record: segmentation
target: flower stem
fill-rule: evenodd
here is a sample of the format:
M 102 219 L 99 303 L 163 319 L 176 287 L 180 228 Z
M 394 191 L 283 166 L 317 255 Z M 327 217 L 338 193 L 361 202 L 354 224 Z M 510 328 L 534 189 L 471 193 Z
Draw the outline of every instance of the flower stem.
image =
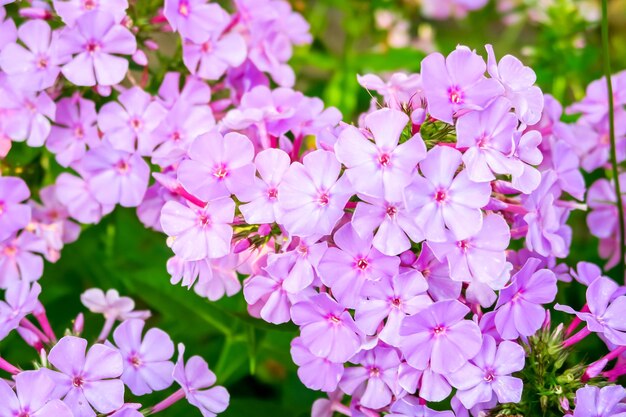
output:
M 18 375 L 21 371 L 16 367 L 1 357 L 0 358 L 0 370 L 3 370 L 13 375 Z
M 185 398 L 185 391 L 181 388 L 175 392 L 168 397 L 151 408 L 149 410 L 147 414 L 154 414 L 164 410 L 183 398 Z
M 592 332 L 586 327 L 582 329 L 579 332 L 567 339 L 563 342 L 563 347 L 566 348 L 575 345 L 589 335 Z
M 618 267 L 618 272 L 623 279 L 626 279 L 624 272 L 626 261 L 626 223 L 621 191 L 621 186 L 619 180 L 619 175 L 617 157 L 616 153 L 617 149 L 615 133 L 613 91 L 611 79 L 611 70 L 609 40 L 608 7 L 608 0 L 602 0 L 602 21 L 601 26 L 604 69 L 607 86 L 607 90 L 609 110 L 609 130 L 611 146 L 611 156 L 610 154 L 612 172 L 615 184 L 620 229 L 619 233 L 620 239 L 620 261 Z

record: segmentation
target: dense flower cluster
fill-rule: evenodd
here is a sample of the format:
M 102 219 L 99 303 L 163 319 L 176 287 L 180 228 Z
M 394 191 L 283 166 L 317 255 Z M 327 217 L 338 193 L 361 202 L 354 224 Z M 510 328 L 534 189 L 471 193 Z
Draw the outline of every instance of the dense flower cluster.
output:
M 542 354 L 534 341 L 548 333 L 559 355 L 593 332 L 605 341 L 610 353 L 582 370 L 574 383 L 553 392 L 562 411 L 575 416 L 613 415 L 623 411 L 626 391 L 617 385 L 598 388 L 626 373 L 626 299 L 624 288 L 603 275 L 599 267 L 581 262 L 574 271 L 559 262 L 569 254 L 573 231 L 567 222 L 572 211 L 589 207 L 588 223 L 611 267 L 619 261 L 620 249 L 615 188 L 607 178 L 595 181 L 588 191 L 581 170 L 589 172 L 606 166 L 609 155 L 606 79 L 590 84 L 586 98 L 565 111 L 583 114 L 574 124 L 561 122 L 562 106 L 535 86 L 535 72 L 510 54 L 497 59 L 492 46 L 486 44 L 486 58 L 462 45 L 446 56 L 433 52 L 422 61 L 420 74 L 396 74 L 385 80 L 371 73 L 357 78 L 362 86 L 378 96 L 356 126 L 341 122 L 341 112 L 293 89 L 295 74 L 287 64 L 294 46 L 311 42 L 307 23 L 282 0 L 235 0 L 232 13 L 207 0 L 167 0 L 149 23 L 134 23 L 125 0 L 100 2 L 55 0 L 52 7 L 40 1 L 19 10 L 19 25 L 0 7 L 0 156 L 6 156 L 14 141 L 45 148 L 65 170 L 34 199 L 24 180 L 14 176 L 0 177 L 0 288 L 7 291 L 0 305 L 0 339 L 15 329 L 42 357 L 37 370 L 22 370 L 0 359 L 0 368 L 15 376 L 10 384 L 0 379 L 0 415 L 139 417 L 141 405 L 125 401 L 125 389 L 138 397 L 179 384 L 181 388 L 161 403 L 141 411 L 155 413 L 184 397 L 207 417 L 225 411 L 230 397 L 200 356 L 184 360 L 182 344 L 173 363 L 174 345 L 168 334 L 154 327 L 143 332 L 149 312 L 135 311 L 133 301 L 113 291 L 89 290 L 82 295 L 83 304 L 106 319 L 96 344 L 81 338 L 83 318 L 78 316 L 70 333 L 58 341 L 38 300 L 44 261 L 56 262 L 64 245 L 78 239 L 81 224 L 95 224 L 118 206 L 135 207 L 142 224 L 165 234 L 173 255 L 166 265 L 173 284 L 180 284 L 213 301 L 242 291 L 251 315 L 274 324 L 293 322 L 300 330 L 290 347 L 302 384 L 330 395 L 314 404 L 313 415 L 327 417 L 337 412 L 352 416 L 477 416 L 489 411 L 517 412 L 529 383 L 524 364 Z M 179 34 L 183 60 L 148 89 L 150 52 L 158 48 L 149 30 Z M 557 296 L 557 281 L 573 281 L 587 286 L 587 303 L 578 311 L 568 306 L 555 307 L 575 316 L 569 327 L 550 333 L 550 312 L 545 309 Z M 626 157 L 626 72 L 614 76 L 619 161 Z M 447 1 L 445 6 L 461 12 L 483 6 L 485 1 Z M 438 413 L 428 406 L 448 399 L 454 411 Z M 57 16 L 63 24 L 49 24 Z M 603 371 L 615 359 L 614 369 Z

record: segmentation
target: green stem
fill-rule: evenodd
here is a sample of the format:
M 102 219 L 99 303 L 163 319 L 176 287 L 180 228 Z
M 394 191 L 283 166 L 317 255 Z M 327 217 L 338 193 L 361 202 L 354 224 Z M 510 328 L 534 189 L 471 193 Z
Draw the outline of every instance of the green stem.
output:
M 611 155 L 610 155 L 613 178 L 615 183 L 620 231 L 620 259 L 618 267 L 618 272 L 622 278 L 626 279 L 624 272 L 626 261 L 626 223 L 624 215 L 624 208 L 619 177 L 618 165 L 616 151 L 616 144 L 614 114 L 613 90 L 611 79 L 611 71 L 609 41 L 608 6 L 608 0 L 602 0 L 602 22 L 601 26 L 604 67 L 605 76 L 607 84 L 607 91 L 609 107 L 609 127 L 611 146 Z

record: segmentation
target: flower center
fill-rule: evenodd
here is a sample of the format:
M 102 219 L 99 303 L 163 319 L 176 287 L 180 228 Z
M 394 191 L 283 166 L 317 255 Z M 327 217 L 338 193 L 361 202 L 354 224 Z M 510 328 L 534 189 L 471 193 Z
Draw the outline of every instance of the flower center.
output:
M 174 142 L 179 142 L 182 138 L 182 134 L 178 131 L 176 131 L 171 134 L 171 137 Z
M 44 69 L 48 68 L 49 63 L 48 59 L 49 58 L 44 55 L 40 55 L 42 56 L 39 56 L 36 63 L 36 67 L 39 69 Z
M 129 358 L 129 362 L 133 367 L 137 369 L 143 365 L 142 360 L 135 354 Z
M 74 136 L 78 139 L 83 139 L 85 133 L 83 128 L 81 125 L 77 125 L 74 129 Z
M 378 157 L 378 161 L 379 163 L 382 167 L 386 167 L 390 165 L 391 161 L 391 157 L 389 154 L 383 153 Z
M 450 88 L 448 91 L 449 97 L 450 102 L 454 104 L 463 104 L 464 100 L 464 95 L 462 90 L 455 86 Z
M 490 371 L 487 371 L 484 377 L 484 380 L 487 382 L 491 382 L 495 379 L 495 375 L 494 375 L 493 371 L 489 370 Z
M 372 378 L 376 378 L 380 376 L 380 370 L 378 367 L 374 366 L 370 368 L 369 373 L 370 377 Z
M 308 248 L 306 245 L 300 244 L 296 249 L 297 253 L 301 255 L 302 256 L 304 256 L 308 255 Z
M 330 199 L 330 198 L 328 194 L 329 193 L 323 192 L 319 195 L 318 200 L 318 204 L 323 207 L 324 206 L 325 206 L 329 203 Z
M 337 317 L 333 314 L 330 314 L 327 319 L 329 322 L 335 325 L 337 325 L 341 323 L 341 319 Z
M 466 252 L 470 247 L 469 242 L 465 240 L 463 240 L 457 242 L 457 246 L 464 252 Z
M 447 200 L 448 196 L 446 190 L 442 189 L 438 189 L 440 190 L 437 190 L 434 196 L 435 201 L 438 203 L 443 203 Z
M 277 188 L 273 187 L 268 189 L 267 194 L 269 199 L 274 200 L 277 198 L 278 192 Z
M 396 207 L 392 206 L 388 206 L 386 210 L 386 214 L 390 217 L 395 217 L 398 211 L 398 210 Z
M 437 336 L 442 334 L 445 333 L 446 328 L 444 327 L 446 326 L 438 325 L 437 326 L 433 328 L 433 333 Z
M 358 268 L 363 271 L 368 268 L 369 264 L 368 260 L 365 258 L 360 258 L 356 263 L 357 268 Z
M 97 0 L 84 0 L 83 3 L 83 8 L 86 10 L 91 10 L 95 9 L 98 5 Z
M 224 180 L 228 174 L 228 171 L 224 165 L 219 165 L 214 169 L 213 176 L 217 178 L 219 180 Z
M 201 47 L 201 52 L 205 54 L 212 52 L 213 48 L 212 42 L 210 41 L 206 41 L 208 42 L 203 43 Z
M 72 381 L 72 385 L 77 388 L 81 388 L 83 386 L 84 382 L 83 378 L 80 376 L 75 376 Z
M 17 254 L 18 250 L 16 246 L 10 245 L 9 245 L 4 248 L 3 253 L 8 257 L 13 257 Z
M 138 131 L 143 127 L 143 123 L 142 122 L 140 119 L 135 117 L 136 118 L 132 118 L 130 122 L 131 127 L 136 131 Z
M 29 410 L 27 407 L 19 412 L 16 417 L 30 417 Z
M 5 209 L 5 203 L 2 201 L 0 201 L 0 215 L 2 215 L 4 213 Z
M 206 227 L 210 225 L 211 223 L 211 219 L 209 215 L 205 214 L 201 214 L 198 218 L 199 222 L 202 227 Z
M 119 174 L 125 175 L 126 174 L 130 171 L 130 167 L 128 163 L 126 161 L 122 160 L 121 160 L 116 163 L 115 168 Z
M 190 13 L 190 6 L 188 0 L 181 0 L 179 4 L 178 10 L 179 14 L 185 17 L 187 17 Z
M 90 40 L 85 46 L 86 51 L 91 54 L 93 54 L 97 52 L 101 49 L 101 46 L 99 42 L 95 40 Z
M 398 298 L 393 298 L 391 301 L 392 306 L 398 308 L 401 306 L 401 300 Z

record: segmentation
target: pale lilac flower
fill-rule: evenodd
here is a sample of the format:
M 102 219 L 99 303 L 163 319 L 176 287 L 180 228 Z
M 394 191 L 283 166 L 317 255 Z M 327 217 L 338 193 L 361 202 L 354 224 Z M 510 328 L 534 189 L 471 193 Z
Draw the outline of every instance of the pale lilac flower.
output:
M 540 328 L 545 318 L 545 310 L 541 305 L 554 301 L 557 291 L 557 279 L 553 272 L 547 269 L 538 269 L 541 261 L 535 258 L 529 258 L 524 265 L 512 278 L 510 284 L 501 290 L 496 307 L 495 321 L 496 327 L 502 338 L 510 340 L 522 336 L 531 336 Z
M 49 96 L 44 92 L 36 93 L 23 90 L 12 86 L 3 73 L 0 72 L 0 112 L 4 113 L 2 117 L 4 125 L 4 133 L 14 141 L 22 142 L 26 141 L 27 145 L 31 147 L 38 147 L 43 145 L 50 134 L 51 128 L 50 119 L 54 119 L 55 113 L 55 104 Z
M 521 175 L 523 167 L 519 161 L 511 157 L 514 149 L 514 133 L 517 127 L 518 121 L 514 114 L 510 112 L 510 104 L 505 98 L 499 98 L 483 111 L 479 112 L 472 112 L 459 118 L 456 125 L 457 135 L 457 148 L 469 148 L 463 153 L 463 158 L 470 180 L 477 182 L 491 181 L 496 178 L 494 174 L 501 174 Z
M 587 86 L 585 97 L 579 102 L 572 104 L 567 110 L 568 114 L 582 113 L 582 119 L 592 124 L 599 123 L 608 123 L 608 94 L 606 76 L 594 81 Z M 622 71 L 611 76 L 611 81 L 613 89 L 613 100 L 617 116 L 621 117 L 620 113 L 624 112 L 623 106 L 626 105 L 626 71 Z
M 182 285 L 189 287 L 193 286 L 195 293 L 212 301 L 220 299 L 225 295 L 229 297 L 237 293 L 241 290 L 241 284 L 237 275 L 236 267 L 238 267 L 240 262 L 238 254 L 230 254 L 224 257 L 215 259 L 204 259 L 197 261 L 184 261 L 176 256 L 167 261 L 167 267 L 168 272 L 172 276 L 170 282 L 175 285 L 182 281 Z
M 538 147 L 542 141 L 542 137 L 540 133 L 536 131 L 529 131 L 524 133 L 518 131 L 515 135 L 515 157 L 521 161 L 523 169 L 519 175 L 514 173 L 512 177 L 512 185 L 522 193 L 529 194 L 537 188 L 541 181 L 541 174 L 534 166 L 539 165 L 543 159 L 543 155 L 541 151 Z
M 317 276 L 319 264 L 328 247 L 327 242 L 318 242 L 320 236 L 312 236 L 305 238 L 295 238 L 293 242 L 294 244 L 293 250 L 280 254 L 275 255 L 271 254 L 268 258 L 268 263 L 272 263 L 274 259 L 282 257 L 287 257 L 291 259 L 292 266 L 284 282 L 283 286 L 288 292 L 296 293 L 309 286 Z
M 416 175 L 412 183 L 405 191 L 406 206 L 410 210 L 420 209 L 415 220 L 417 224 L 422 230 L 427 240 L 440 242 L 446 240 L 446 225 L 457 240 L 463 240 L 479 232 L 482 226 L 482 213 L 480 208 L 487 204 L 491 191 L 490 183 L 475 183 L 470 180 L 466 169 L 455 176 L 457 170 L 461 164 L 462 155 L 458 150 L 443 146 L 438 146 L 429 151 L 428 156 L 420 164 L 420 169 L 424 177 Z
M 323 235 L 330 234 L 332 230 L 344 213 L 343 209 L 352 194 L 351 188 L 347 184 L 347 177 L 343 176 L 338 179 L 342 167 L 332 152 L 317 150 L 306 155 L 303 159 L 303 163 L 294 162 L 286 172 L 278 189 L 278 195 L 280 214 L 278 221 L 291 234 L 303 237 L 319 234 Z
M 100 204 L 95 198 L 90 185 L 86 181 L 79 177 L 66 173 L 61 173 L 57 178 L 55 187 L 57 199 L 66 207 L 71 217 L 82 223 L 98 223 L 103 216 L 109 213 L 114 209 L 115 205 L 111 204 L 105 205 Z
M 425 243 L 417 260 L 413 266 L 422 273 L 428 284 L 428 294 L 436 301 L 457 299 L 461 293 L 462 282 L 451 279 L 448 263 L 439 261 L 433 253 L 429 245 Z
M 233 230 L 230 224 L 234 220 L 235 204 L 231 198 L 222 198 L 212 201 L 202 208 L 190 204 L 186 206 L 176 201 L 168 201 L 163 207 L 161 215 L 161 225 L 165 233 L 173 240 L 171 247 L 175 254 L 188 261 L 195 261 L 208 257 L 213 259 L 220 258 L 229 254 Z
M 481 351 L 459 370 L 446 377 L 457 390 L 456 397 L 469 409 L 480 403 L 490 401 L 495 393 L 499 403 L 518 403 L 521 398 L 523 383 L 521 379 L 509 375 L 524 368 L 525 354 L 524 350 L 519 344 L 509 341 L 504 341 L 496 346 L 496 341 L 490 335 L 484 335 Z
M 359 195 L 362 201 L 358 202 L 351 221 L 355 230 L 360 237 L 365 238 L 374 234 L 372 245 L 381 252 L 389 256 L 397 255 L 411 248 L 411 241 L 418 242 L 423 241 L 423 234 L 419 227 L 415 224 L 414 219 L 417 215 L 417 211 L 410 211 L 406 209 L 403 199 L 392 201 Z
M 62 57 L 57 53 L 56 46 L 50 26 L 44 20 L 30 20 L 21 25 L 18 31 L 18 38 L 27 48 L 17 43 L 10 43 L 3 48 L 0 54 L 0 66 L 4 72 L 8 74 L 10 82 L 18 88 L 27 90 L 40 91 L 52 86 L 56 80 L 60 72 L 59 66 L 65 63 Z
M 81 16 L 93 10 L 99 10 L 110 13 L 118 24 L 126 15 L 126 10 L 128 7 L 128 0 L 53 0 L 53 4 L 56 11 L 66 25 L 72 27 Z
M 110 417 L 141 417 L 144 415 L 137 409 L 141 408 L 141 404 L 133 403 L 125 403 L 123 407 L 111 414 Z
M 420 385 L 418 394 L 420 398 L 422 398 L 428 401 L 438 402 L 442 401 L 448 397 L 452 391 L 452 388 L 449 382 L 446 378 L 445 374 L 433 370 L 432 365 L 429 365 L 423 370 L 420 381 Z
M 318 268 L 322 282 L 327 286 L 331 287 L 334 295 L 340 303 L 350 308 L 356 307 L 360 299 L 362 286 L 368 281 L 376 281 L 384 277 L 391 277 L 397 273 L 400 262 L 400 258 L 387 256 L 372 248 L 371 244 L 372 240 L 371 236 L 362 238 L 358 235 L 350 223 L 346 223 L 333 234 L 333 239 L 337 247 L 329 247 L 320 261 Z
M 134 35 L 122 25 L 117 24 L 112 14 L 108 12 L 94 10 L 79 17 L 76 22 L 76 27 L 64 29 L 59 38 L 59 53 L 66 55 L 72 55 L 71 61 L 63 66 L 62 71 L 64 76 L 71 82 L 79 86 L 93 86 L 97 84 L 104 86 L 108 86 L 120 83 L 124 79 L 129 65 L 127 60 L 116 55 L 132 55 L 136 49 L 136 41 Z
M 36 371 L 24 371 L 15 376 L 15 393 L 5 381 L 0 379 L 0 416 L 5 417 L 21 416 L 44 417 L 73 417 L 73 414 L 66 404 L 61 401 L 54 395 L 55 385 L 53 381 L 49 378 L 43 370 Z
M 324 358 L 313 355 L 302 341 L 300 337 L 295 337 L 291 343 L 291 355 L 294 362 L 298 367 L 297 375 L 306 387 L 315 390 L 320 390 L 326 392 L 333 392 L 336 388 L 344 372 L 344 367 L 342 363 L 334 363 Z
M 87 340 L 72 336 L 65 336 L 49 351 L 48 360 L 59 372 L 49 371 L 48 375 L 54 380 L 56 386 L 55 390 L 63 397 L 63 401 L 71 408 L 75 417 L 96 417 L 96 412 L 107 414 L 119 409 L 124 403 L 124 383 L 118 379 L 123 370 L 123 363 L 121 354 L 116 350 L 101 344 L 94 344 L 87 352 Z
M 139 154 L 115 150 L 108 146 L 102 145 L 88 151 L 80 163 L 81 172 L 87 173 L 86 180 L 92 190 L 97 190 L 93 195 L 101 204 L 106 205 L 119 204 L 124 207 L 137 207 L 142 201 L 148 186 L 150 171 L 149 165 L 143 160 Z
M 121 379 L 134 395 L 139 396 L 166 389 L 173 383 L 172 375 L 174 364 L 170 360 L 174 353 L 174 345 L 168 334 L 157 328 L 150 328 L 142 339 L 142 331 L 146 322 L 139 319 L 130 319 L 121 323 L 113 332 L 113 340 L 123 359 L 123 371 Z
M 60 165 L 66 167 L 79 160 L 84 156 L 87 147 L 96 147 L 100 142 L 96 122 L 97 116 L 96 107 L 94 102 L 76 95 L 69 98 L 63 98 L 57 103 L 55 123 L 51 130 L 46 146 L 50 151 L 56 154 L 56 158 Z
M 202 43 L 208 40 L 212 31 L 224 25 L 224 11 L 219 5 L 214 3 L 208 4 L 206 0 L 165 0 L 164 9 L 164 14 L 173 30 L 178 31 L 183 39 L 188 39 L 196 43 Z
M 410 396 L 405 396 L 394 403 L 390 409 L 391 413 L 386 416 L 391 417 L 454 417 L 454 413 L 451 411 L 436 411 L 420 403 L 418 398 Z
M 14 22 L 11 18 L 6 18 L 6 11 L 2 6 L 2 1 L 0 1 L 0 52 L 7 45 L 16 41 L 17 39 L 17 30 L 16 26 Z
M 619 215 L 618 211 L 614 180 L 610 181 L 606 179 L 598 179 L 591 185 L 587 194 L 587 204 L 591 210 L 587 216 L 587 224 L 592 234 L 597 237 L 602 238 L 607 238 L 617 235 L 619 230 Z M 619 178 L 622 189 L 626 186 L 626 173 L 622 173 Z M 626 203 L 626 196 L 622 196 L 622 200 Z
M 26 281 L 16 281 L 9 284 L 5 293 L 5 301 L 0 301 L 0 340 L 4 339 L 8 333 L 19 326 L 21 320 L 27 315 L 33 312 L 39 306 L 38 298 L 41 292 L 41 286 L 37 283 L 30 283 Z
M 66 206 L 59 201 L 56 195 L 56 185 L 50 185 L 40 189 L 39 194 L 40 204 L 32 200 L 29 203 L 33 210 L 33 217 L 35 229 L 35 234 L 43 240 L 50 250 L 60 251 L 65 244 L 75 242 L 80 234 L 82 227 L 69 219 L 70 216 Z
M 43 275 L 43 260 L 40 254 L 45 254 L 47 249 L 46 242 L 42 239 L 29 232 L 23 231 L 20 235 L 15 238 L 10 238 L 4 241 L 0 241 L 0 288 L 6 288 L 11 284 L 20 280 L 26 282 L 32 282 L 37 280 Z
M 254 153 L 254 148 L 251 141 L 245 136 L 235 132 L 228 133 L 224 136 L 215 131 L 199 137 L 193 141 L 188 153 L 191 159 L 182 161 L 178 169 L 178 179 L 186 190 L 201 199 L 207 201 L 217 198 L 226 197 L 239 192 L 252 184 L 254 176 L 255 167 L 253 163 Z
M 21 178 L 15 177 L 0 177 L 0 241 L 9 237 L 15 232 L 27 226 L 31 219 L 31 207 L 22 203 L 31 196 L 27 185 Z
M 573 417 L 622 417 L 626 416 L 626 404 L 622 403 L 626 395 L 626 391 L 623 386 L 615 385 L 606 386 L 601 388 L 587 385 L 581 388 L 576 391 L 575 406 Z
M 589 262 L 581 261 L 576 264 L 576 271 L 572 267 L 569 272 L 571 276 L 577 281 L 583 285 L 588 286 L 598 278 L 598 277 L 603 276 L 602 269 L 595 264 Z
M 185 103 L 189 106 L 195 107 L 198 106 L 207 106 L 211 100 L 211 88 L 207 83 L 195 76 L 187 76 L 184 85 L 181 90 L 181 72 L 167 72 L 164 77 L 158 91 L 158 97 L 165 108 L 172 109 L 178 103 Z
M 254 182 L 240 191 L 240 199 L 248 204 L 241 204 L 240 209 L 247 223 L 252 224 L 263 224 L 275 222 L 278 216 L 278 187 L 291 162 L 288 154 L 282 150 L 273 148 L 260 151 L 255 158 L 254 163 L 261 178 L 254 178 Z
M 389 278 L 384 278 L 378 281 L 367 284 L 362 291 L 362 297 L 355 311 L 355 320 L 358 327 L 367 335 L 372 335 L 376 333 L 381 323 L 385 320 L 384 327 L 378 332 L 378 336 L 381 341 L 393 346 L 398 346 L 401 340 L 399 332 L 403 318 L 415 314 L 432 303 L 431 299 L 426 293 L 428 285 L 420 272 L 413 270 L 409 270 Z
M 153 131 L 160 123 L 167 113 L 164 107 L 139 87 L 135 86 L 123 92 L 118 98 L 119 103 L 113 101 L 105 104 L 98 113 L 98 126 L 114 149 L 130 152 L 138 151 L 142 155 L 148 155 L 152 150 L 152 144 L 149 138 Z
M 421 68 L 422 82 L 424 93 L 428 102 L 428 110 L 431 116 L 448 123 L 452 124 L 455 114 L 463 110 L 483 110 L 493 99 L 504 94 L 504 89 L 497 80 L 488 79 L 484 76 L 486 65 L 483 59 L 467 47 L 458 45 L 456 49 L 446 58 L 438 53 L 429 54 L 422 62 Z
M 83 305 L 88 308 L 91 312 L 101 314 L 107 319 L 120 320 L 125 320 L 134 318 L 141 319 L 146 319 L 151 316 L 149 311 L 144 311 L 134 310 L 135 306 L 134 302 L 130 297 L 120 296 L 117 290 L 111 289 L 105 293 L 101 289 L 93 288 L 82 293 L 80 298 Z
M 471 310 L 456 299 L 437 302 L 411 316 L 405 317 L 400 329 L 400 335 L 404 337 L 401 343 L 401 349 L 408 364 L 418 369 L 425 369 L 429 366 L 437 374 L 453 372 L 459 369 L 480 351 L 482 340 L 480 329 L 473 321 L 463 319 Z
M 357 80 L 361 86 L 369 90 L 375 91 L 384 98 L 384 103 L 393 109 L 402 110 L 402 105 L 410 105 L 413 103 L 418 103 L 422 96 L 422 86 L 420 74 L 407 74 L 398 72 L 391 75 L 386 82 L 374 74 L 357 75 Z
M 501 289 L 508 280 L 508 276 L 502 277 L 506 264 L 506 252 L 510 239 L 510 231 L 508 225 L 502 216 L 495 214 L 490 214 L 484 217 L 481 230 L 476 234 L 466 239 L 458 241 L 453 239 L 442 243 L 430 242 L 429 246 L 440 261 L 447 260 L 450 271 L 450 277 L 454 280 L 468 282 L 476 281 L 487 284 L 494 289 Z
M 338 160 L 347 167 L 346 175 L 357 192 L 369 196 L 397 201 L 401 199 L 404 188 L 411 182 L 411 178 L 416 169 L 417 164 L 426 156 L 426 147 L 422 139 L 417 135 L 402 144 L 398 145 L 400 137 L 409 120 L 408 116 L 401 111 L 389 109 L 381 109 L 369 114 L 365 117 L 364 124 L 374 137 L 374 144 L 355 127 L 349 126 L 341 132 L 335 145 L 335 151 Z
M 425 0 L 422 4 L 422 14 L 427 17 L 440 20 L 446 19 L 451 17 L 456 18 L 461 18 L 467 15 L 468 11 L 480 9 L 486 5 L 488 1 L 486 0 Z
M 552 146 L 552 156 L 551 160 L 553 169 L 556 175 L 558 184 L 561 189 L 579 200 L 583 200 L 586 188 L 584 178 L 581 171 L 580 160 L 570 145 L 563 141 L 559 140 L 555 140 Z
M 586 290 L 586 298 L 589 312 L 577 312 L 567 306 L 557 305 L 556 309 L 572 314 L 576 314 L 576 316 L 587 323 L 587 328 L 591 331 L 601 333 L 612 343 L 622 346 L 626 346 L 626 296 L 620 292 L 620 288 L 611 278 L 600 276 L 593 281 Z
M 301 327 L 301 341 L 314 355 L 336 363 L 346 362 L 360 349 L 362 341 L 362 334 L 347 311 L 327 294 L 323 293 L 311 297 L 292 306 L 291 315 L 293 322 Z
M 184 358 L 184 353 L 185 349 L 183 344 L 178 345 L 179 356 L 173 372 L 173 377 L 176 382 L 181 385 L 188 402 L 198 408 L 204 417 L 213 417 L 227 408 L 230 400 L 229 394 L 225 388 L 221 386 L 216 386 L 212 387 L 216 381 L 216 376 L 209 368 L 207 362 L 199 356 L 191 356 L 185 365 Z
M 396 349 L 378 346 L 373 349 L 361 353 L 350 361 L 361 366 L 347 368 L 339 384 L 340 388 L 347 394 L 353 395 L 356 391 L 365 388 L 360 397 L 360 404 L 366 407 L 374 409 L 380 409 L 390 404 L 394 395 L 398 394 L 399 388 L 397 378 L 400 359 Z
M 535 72 L 529 67 L 523 65 L 522 61 L 511 55 L 505 55 L 497 63 L 492 45 L 485 45 L 488 55 L 488 60 L 487 69 L 490 75 L 501 83 L 505 91 L 504 96 L 510 100 L 511 105 L 515 108 L 515 112 L 521 122 L 527 125 L 531 125 L 536 123 L 540 120 L 544 104 L 543 95 L 540 88 L 534 85 L 536 80 Z

